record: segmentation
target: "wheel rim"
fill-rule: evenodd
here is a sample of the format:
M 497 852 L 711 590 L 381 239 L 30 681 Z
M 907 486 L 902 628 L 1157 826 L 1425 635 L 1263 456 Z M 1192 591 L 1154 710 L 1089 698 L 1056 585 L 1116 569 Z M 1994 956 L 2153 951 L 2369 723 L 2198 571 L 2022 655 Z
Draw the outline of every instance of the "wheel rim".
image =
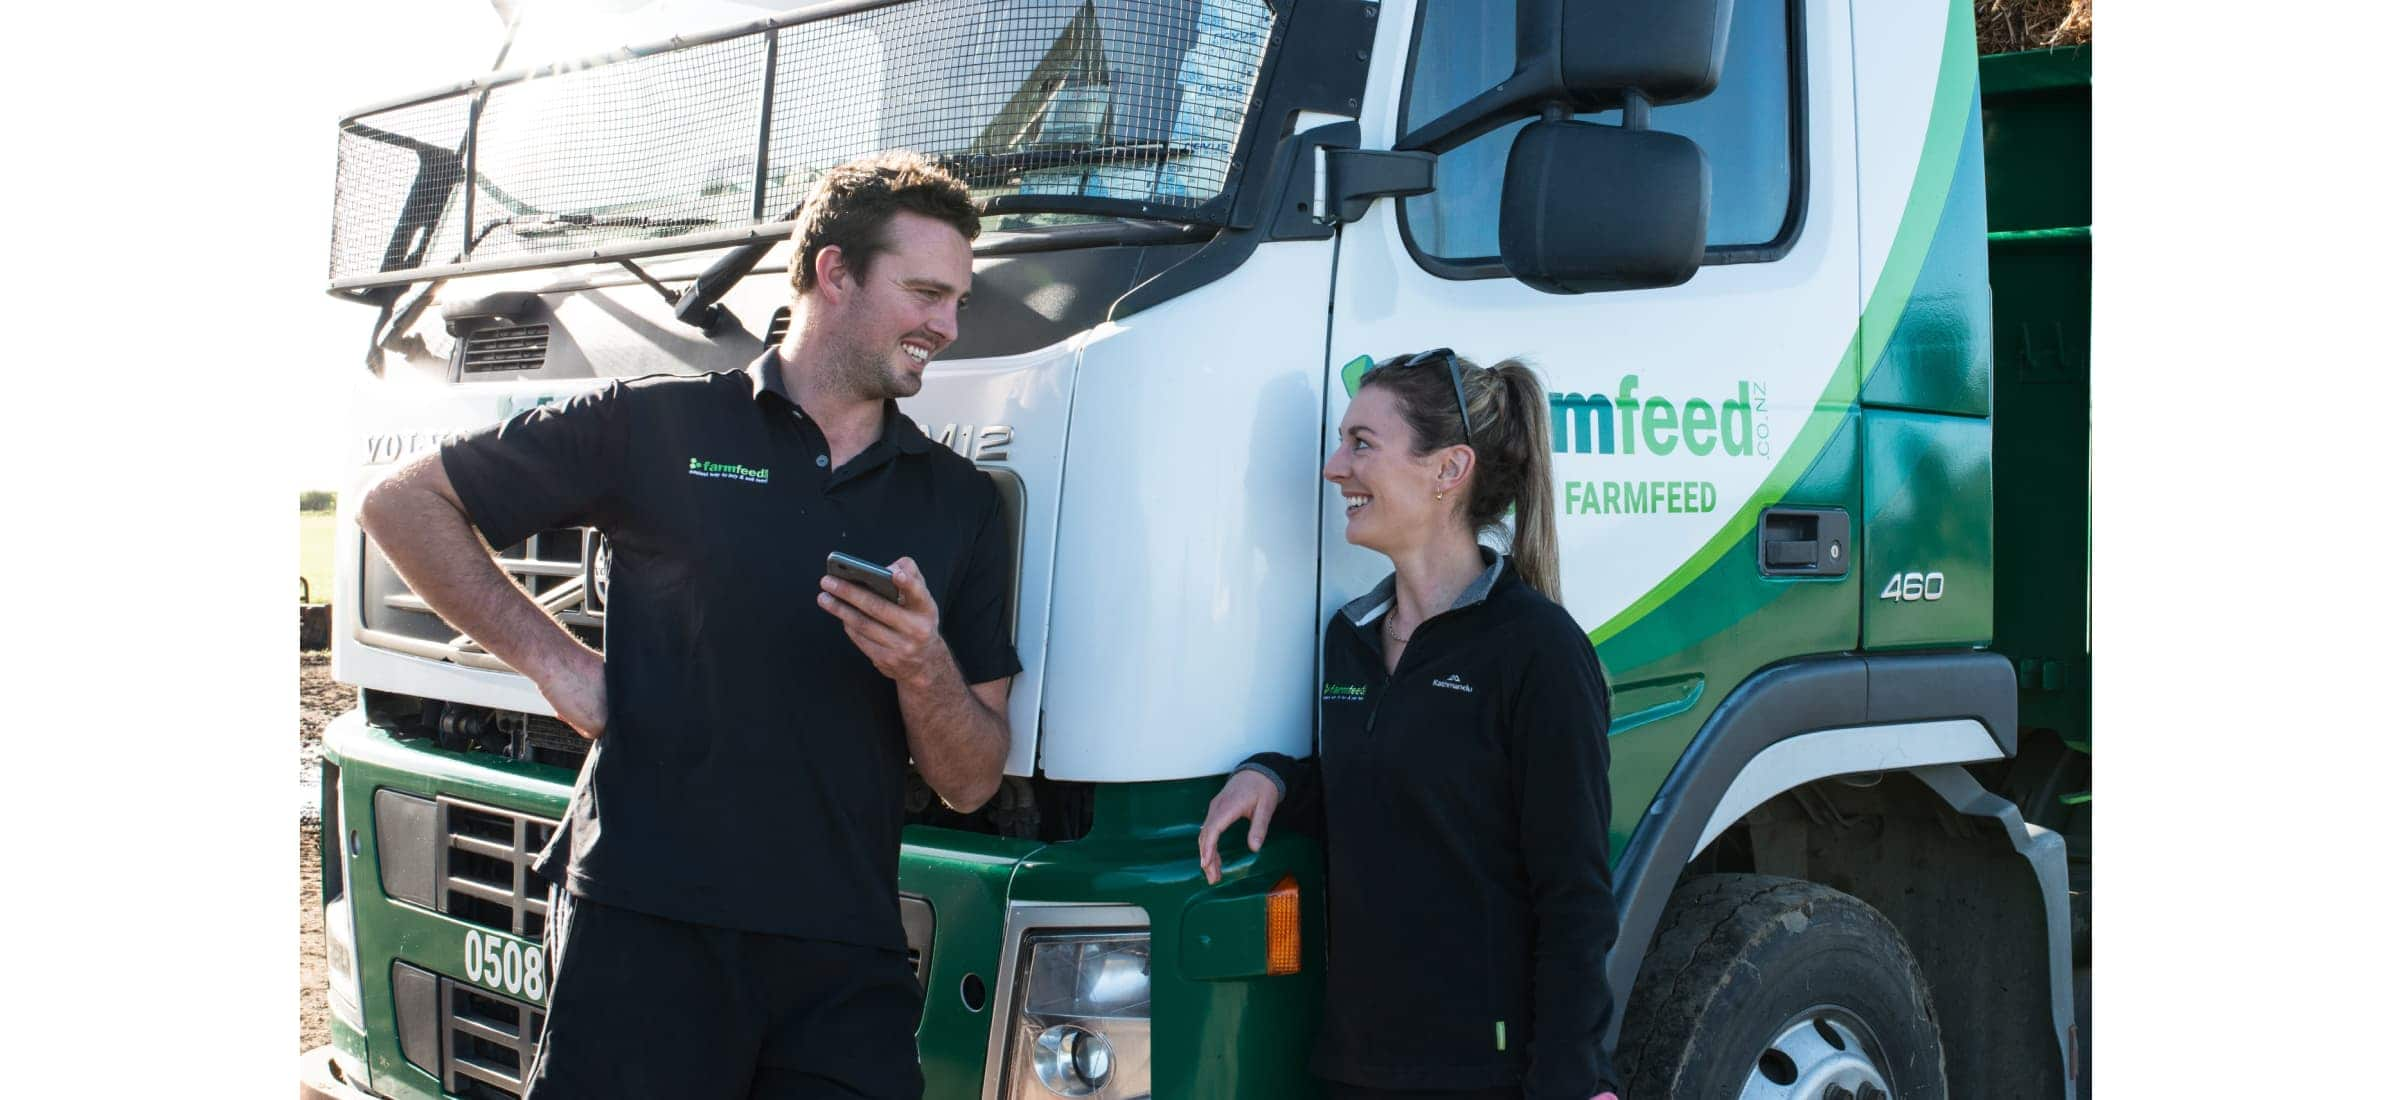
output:
M 1891 1100 L 1892 1091 L 1881 1065 L 1881 1046 L 1868 1026 L 1850 1011 L 1831 1006 L 1818 1006 L 1795 1015 L 1755 1060 L 1738 1100 Z

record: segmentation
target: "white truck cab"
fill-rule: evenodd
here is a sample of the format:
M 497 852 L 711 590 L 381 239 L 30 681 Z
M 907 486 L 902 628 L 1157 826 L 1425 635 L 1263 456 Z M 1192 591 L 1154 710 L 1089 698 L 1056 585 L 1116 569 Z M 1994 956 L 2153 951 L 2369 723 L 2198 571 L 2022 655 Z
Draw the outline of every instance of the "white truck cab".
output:
M 816 171 L 847 157 L 897 145 L 944 157 L 988 203 L 971 309 L 905 414 L 995 476 L 1014 510 L 1018 568 L 1008 790 L 980 815 L 917 804 L 902 874 L 926 994 L 921 1049 L 933 1096 L 1297 1096 L 1318 978 L 1317 906 L 1303 972 L 1277 976 L 1238 952 L 1282 876 L 1317 892 L 1317 851 L 1279 835 L 1209 890 L 1194 869 L 1192 830 L 1219 778 L 1254 751 L 1310 752 L 1327 618 L 1386 574 L 1386 560 L 1344 542 L 1341 498 L 1319 475 L 1359 373 L 1372 359 L 1444 345 L 1481 362 L 1525 358 L 1549 389 L 1564 595 L 1613 678 L 1613 876 L 1623 921 L 1610 969 L 1623 1069 L 1661 1095 L 2075 1095 L 2069 862 L 2059 835 L 1989 788 L 2022 757 L 2016 655 L 1995 652 L 1994 318 L 1972 9 L 1915 0 L 1167 0 L 831 0 L 577 61 L 504 72 L 354 112 L 344 121 L 331 290 L 378 308 L 349 507 L 381 472 L 444 438 L 627 376 L 740 369 L 787 325 L 789 216 Z M 334 1058 L 360 1086 L 385 1095 L 507 1095 L 536 1031 L 540 997 L 447 956 L 504 941 L 529 950 L 545 908 L 536 885 L 457 882 L 469 815 L 515 823 L 493 866 L 519 872 L 571 786 L 580 756 L 531 685 L 437 619 L 349 524 L 337 577 L 334 671 L 367 705 L 331 734 L 328 827 L 355 1004 L 338 1014 Z M 1047 938 L 1092 928 L 1149 954 L 1152 1007 L 1088 1024 L 1122 1055 L 1099 1081 L 1030 1058 L 1047 1017 L 1019 996 Z M 603 644 L 604 534 L 567 530 L 499 551 L 544 606 Z M 1686 926 L 1749 928 L 1747 982 L 1714 1004 L 1650 977 L 1694 964 Z M 484 1055 L 459 1055 L 456 989 L 514 1014 Z M 1821 922 L 1815 936 L 1770 937 L 1789 911 Z M 1843 998 L 1803 1002 L 1794 975 Z

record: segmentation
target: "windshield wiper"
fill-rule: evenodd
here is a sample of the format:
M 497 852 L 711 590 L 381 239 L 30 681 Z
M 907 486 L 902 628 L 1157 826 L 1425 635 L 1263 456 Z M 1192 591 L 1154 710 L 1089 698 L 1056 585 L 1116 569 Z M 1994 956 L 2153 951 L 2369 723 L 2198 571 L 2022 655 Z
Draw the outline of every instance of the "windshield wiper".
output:
M 522 237 L 553 236 L 599 228 L 682 229 L 700 228 L 717 224 L 716 219 L 704 217 L 653 217 L 641 215 L 614 215 L 533 213 L 512 215 L 486 223 L 474 234 L 473 245 L 477 247 L 494 231 L 505 228 Z
M 980 152 L 944 155 L 936 158 L 940 165 L 976 186 L 1001 186 L 1022 172 L 1059 168 L 1125 166 L 1143 169 L 1192 155 L 1195 150 L 1188 146 L 1159 141 L 1093 146 L 1064 145 L 1041 148 L 1035 145 L 998 152 Z

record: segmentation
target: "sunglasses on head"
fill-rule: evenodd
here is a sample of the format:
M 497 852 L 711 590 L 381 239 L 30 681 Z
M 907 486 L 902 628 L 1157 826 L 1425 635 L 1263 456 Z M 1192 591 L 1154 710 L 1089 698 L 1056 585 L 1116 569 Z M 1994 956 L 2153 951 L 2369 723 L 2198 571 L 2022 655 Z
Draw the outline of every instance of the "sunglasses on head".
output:
M 1467 444 L 1474 434 L 1467 409 L 1467 403 L 1459 373 L 1458 360 L 1451 348 L 1438 348 L 1401 357 L 1383 365 L 1388 368 L 1404 368 L 1429 365 L 1441 359 L 1448 373 L 1461 417 L 1463 430 L 1463 441 Z

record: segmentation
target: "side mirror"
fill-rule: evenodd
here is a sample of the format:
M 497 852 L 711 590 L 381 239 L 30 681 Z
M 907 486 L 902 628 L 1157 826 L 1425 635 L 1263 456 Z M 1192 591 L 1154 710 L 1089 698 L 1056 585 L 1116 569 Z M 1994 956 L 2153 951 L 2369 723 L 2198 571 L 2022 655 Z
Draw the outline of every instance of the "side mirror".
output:
M 1405 135 L 1395 148 L 1442 153 L 1519 118 L 1534 116 L 1557 104 L 1572 113 L 1661 106 L 1702 98 L 1716 88 L 1723 68 L 1733 0 L 1519 0 L 1516 18 L 1516 68 L 1509 78 Z
M 1577 111 L 1589 112 L 1623 107 L 1623 90 L 1635 89 L 1654 107 L 1703 98 L 1716 89 L 1723 69 L 1733 0 L 1529 0 L 1523 3 L 1517 45 L 1521 73 L 1534 76 L 1533 68 L 1546 68 L 1553 74 L 1544 81 L 1559 88 Z M 1549 5 L 1558 10 L 1540 17 L 1558 24 L 1558 35 L 1537 27 L 1543 50 L 1531 50 L 1529 11 Z
M 1547 118 L 1524 126 L 1510 149 L 1501 202 L 1498 239 L 1502 261 L 1512 275 L 1537 290 L 1559 294 L 1667 287 L 1684 283 L 1697 272 L 1705 253 L 1710 182 L 1707 160 L 1694 141 L 1669 133 Z

